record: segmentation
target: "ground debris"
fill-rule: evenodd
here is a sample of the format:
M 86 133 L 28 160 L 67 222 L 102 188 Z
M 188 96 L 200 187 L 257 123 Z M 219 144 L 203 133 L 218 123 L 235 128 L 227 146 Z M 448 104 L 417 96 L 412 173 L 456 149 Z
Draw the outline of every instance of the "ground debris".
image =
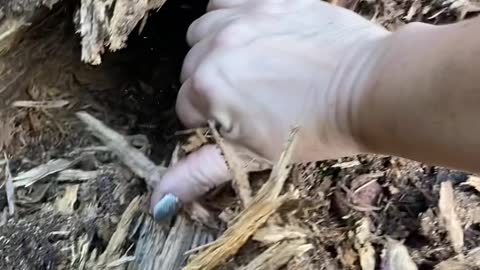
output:
M 449 180 L 445 182 L 441 183 L 440 195 L 439 206 L 440 214 L 442 218 L 443 223 L 447 231 L 452 245 L 454 249 L 457 253 L 461 253 L 464 245 L 464 233 L 460 221 L 458 217 L 455 209 L 456 205 L 454 194 L 453 185 Z
M 288 194 L 279 196 L 281 191 L 290 171 L 287 167 L 289 163 L 294 148 L 296 136 L 298 129 L 294 129 L 291 134 L 277 164 L 274 167 L 267 182 L 263 186 L 251 202 L 235 219 L 230 227 L 217 240 L 196 256 L 185 266 L 184 270 L 193 269 L 213 269 L 223 263 L 232 256 L 236 254 L 238 251 L 247 241 L 277 210 L 281 205 L 290 200 L 294 199 L 294 194 Z
M 238 269 L 243 270 L 274 270 L 279 269 L 288 263 L 293 257 L 302 255 L 314 247 L 310 244 L 308 244 L 303 240 L 287 240 L 275 244 L 270 247 L 263 252 L 254 259 L 247 265 Z
M 63 197 L 57 199 L 56 203 L 56 207 L 59 212 L 63 214 L 72 214 L 74 211 L 74 206 L 77 201 L 78 195 L 79 185 L 68 185 L 70 186 L 66 186 L 65 192 Z
M 384 250 L 382 256 L 382 270 L 416 270 L 418 269 L 416 265 L 410 256 L 406 247 L 400 242 L 390 238 L 387 238 L 386 248 Z
M 367 218 L 363 218 L 365 219 L 360 220 L 357 228 L 355 237 L 354 246 L 358 252 L 360 259 L 360 263 L 362 270 L 374 270 L 376 263 L 375 255 L 375 251 L 370 241 L 372 237 L 371 234 L 371 221 Z
M 241 200 L 244 207 L 247 207 L 250 203 L 252 199 L 252 191 L 249 180 L 248 176 L 248 172 L 243 168 L 241 164 L 243 163 L 237 155 L 231 146 L 226 144 L 216 129 L 214 122 L 209 122 L 209 126 L 213 136 L 218 146 L 221 150 L 224 156 L 231 174 L 233 177 L 233 185 L 238 195 Z
M 46 163 L 36 167 L 28 171 L 21 172 L 13 178 L 13 180 L 15 187 L 28 187 L 32 185 L 38 181 L 50 175 L 60 172 L 69 168 L 79 161 L 79 159 L 72 160 L 60 159 L 51 160 Z

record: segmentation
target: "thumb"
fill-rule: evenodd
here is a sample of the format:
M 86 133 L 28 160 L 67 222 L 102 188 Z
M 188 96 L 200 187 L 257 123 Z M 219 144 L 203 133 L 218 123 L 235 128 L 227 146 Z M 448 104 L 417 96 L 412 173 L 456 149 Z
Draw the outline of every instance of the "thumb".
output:
M 151 200 L 151 207 L 156 219 L 161 219 L 174 214 L 179 207 L 181 203 L 188 203 L 193 201 L 205 194 L 213 188 L 230 180 L 231 178 L 230 172 L 223 157 L 220 150 L 214 145 L 206 145 L 197 151 L 191 154 L 167 170 L 161 181 L 157 181 Z

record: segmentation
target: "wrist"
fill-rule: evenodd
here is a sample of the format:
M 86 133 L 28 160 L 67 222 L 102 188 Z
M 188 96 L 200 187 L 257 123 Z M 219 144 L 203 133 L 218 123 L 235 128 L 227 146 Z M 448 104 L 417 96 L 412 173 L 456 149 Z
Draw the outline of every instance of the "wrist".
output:
M 388 49 L 388 41 L 392 35 L 389 31 L 384 31 L 366 40 L 362 37 L 362 41 L 353 42 L 354 46 L 350 48 L 343 58 L 334 78 L 330 88 L 335 94 L 335 106 L 333 120 L 337 125 L 338 133 L 342 138 L 345 143 L 347 151 L 351 154 L 370 153 L 374 152 L 371 146 L 369 137 L 363 132 L 368 125 L 368 117 L 365 112 L 364 103 L 375 83 L 379 79 L 382 61 Z
M 432 56 L 428 57 L 417 52 L 420 48 L 425 49 L 426 38 L 437 26 L 421 23 L 410 23 L 382 39 L 378 40 L 374 47 L 366 56 L 369 60 L 365 60 L 367 69 L 363 73 L 355 86 L 358 86 L 352 99 L 352 115 L 350 122 L 352 136 L 363 153 L 390 154 L 398 154 L 393 149 L 392 145 L 402 140 L 398 137 L 407 136 L 402 123 L 405 110 L 409 110 L 407 104 L 414 103 L 415 91 L 411 91 L 407 94 L 401 89 L 419 87 L 415 83 L 416 77 L 421 77 L 428 81 L 431 74 L 428 68 L 423 67 L 422 63 L 431 62 Z

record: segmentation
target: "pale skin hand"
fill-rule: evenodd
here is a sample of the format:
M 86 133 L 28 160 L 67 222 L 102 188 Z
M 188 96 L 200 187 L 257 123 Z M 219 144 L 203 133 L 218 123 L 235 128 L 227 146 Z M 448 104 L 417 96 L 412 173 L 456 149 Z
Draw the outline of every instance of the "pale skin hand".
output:
M 349 11 L 317 0 L 214 0 L 209 5 L 209 12 L 192 24 L 186 36 L 192 48 L 185 61 L 181 79 L 183 84 L 177 102 L 177 113 L 184 124 L 189 127 L 200 126 L 213 119 L 222 125 L 221 134 L 239 151 L 245 151 L 275 162 L 292 126 L 300 125 L 299 143 L 293 161 L 313 161 L 364 153 L 392 154 L 426 162 L 470 170 L 480 171 L 475 158 L 480 156 L 480 121 L 475 120 L 480 114 L 480 75 L 480 39 L 477 33 L 480 27 L 479 20 L 443 27 L 412 25 L 393 34 Z M 200 197 L 209 189 L 231 179 L 217 148 L 209 145 L 171 169 L 155 189 L 152 204 L 158 202 L 166 192 L 175 194 L 185 203 Z

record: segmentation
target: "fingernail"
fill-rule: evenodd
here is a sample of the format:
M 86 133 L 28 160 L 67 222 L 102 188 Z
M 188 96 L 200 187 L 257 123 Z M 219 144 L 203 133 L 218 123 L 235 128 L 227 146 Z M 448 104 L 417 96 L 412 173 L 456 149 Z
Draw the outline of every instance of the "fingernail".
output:
M 154 210 L 154 217 L 156 220 L 160 220 L 171 217 L 177 214 L 179 210 L 181 207 L 181 201 L 175 195 L 171 194 L 167 194 L 155 205 Z

